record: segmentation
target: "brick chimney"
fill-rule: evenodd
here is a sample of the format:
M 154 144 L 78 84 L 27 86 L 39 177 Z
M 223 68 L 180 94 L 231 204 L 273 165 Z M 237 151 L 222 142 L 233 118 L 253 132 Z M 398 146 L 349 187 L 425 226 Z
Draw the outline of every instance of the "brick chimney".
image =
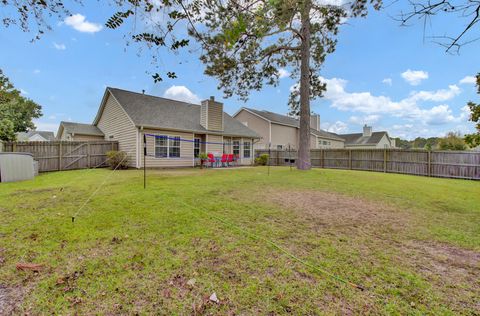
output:
M 201 102 L 201 124 L 205 129 L 215 131 L 224 131 L 223 124 L 223 103 L 216 102 L 213 96 L 211 96 L 210 99 L 205 100 Z
M 310 127 L 315 130 L 319 131 L 320 129 L 320 115 L 313 113 L 312 113 L 310 117 Z
M 370 137 L 372 134 L 372 127 L 367 125 L 366 123 L 363 128 L 363 136 L 366 137 Z

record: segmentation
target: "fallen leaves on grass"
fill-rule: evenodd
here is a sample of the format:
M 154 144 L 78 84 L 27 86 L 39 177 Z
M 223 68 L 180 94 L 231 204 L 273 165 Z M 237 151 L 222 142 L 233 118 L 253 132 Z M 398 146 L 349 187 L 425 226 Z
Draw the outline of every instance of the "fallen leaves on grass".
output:
M 25 271 L 30 270 L 28 271 L 38 272 L 43 269 L 44 266 L 42 264 L 26 263 L 17 263 L 16 265 L 16 269 L 19 270 Z

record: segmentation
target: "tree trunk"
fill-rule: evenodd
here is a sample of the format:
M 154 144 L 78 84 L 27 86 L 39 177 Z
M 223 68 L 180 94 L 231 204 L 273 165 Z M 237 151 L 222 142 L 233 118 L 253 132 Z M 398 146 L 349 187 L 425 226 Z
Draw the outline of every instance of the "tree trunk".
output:
M 310 153 L 310 35 L 310 1 L 305 1 L 305 7 L 303 10 L 301 18 L 302 20 L 302 27 L 301 32 L 302 36 L 301 51 L 300 87 L 300 117 L 299 140 L 299 144 L 297 164 L 297 168 L 301 170 L 307 170 L 311 168 Z

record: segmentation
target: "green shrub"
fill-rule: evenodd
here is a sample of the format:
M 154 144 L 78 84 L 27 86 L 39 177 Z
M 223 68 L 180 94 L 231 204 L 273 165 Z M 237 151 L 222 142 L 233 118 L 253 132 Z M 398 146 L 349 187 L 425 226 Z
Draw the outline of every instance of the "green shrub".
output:
M 128 167 L 128 157 L 126 152 L 122 151 L 109 151 L 106 153 L 107 157 L 107 163 L 112 170 L 115 169 L 127 169 Z
M 259 156 L 260 157 L 255 158 L 255 163 L 256 165 L 260 165 L 264 166 L 267 165 L 269 159 L 269 155 L 267 154 L 263 154 Z
M 204 164 L 208 159 L 208 154 L 206 153 L 200 153 L 198 157 L 200 160 L 200 168 L 203 168 Z

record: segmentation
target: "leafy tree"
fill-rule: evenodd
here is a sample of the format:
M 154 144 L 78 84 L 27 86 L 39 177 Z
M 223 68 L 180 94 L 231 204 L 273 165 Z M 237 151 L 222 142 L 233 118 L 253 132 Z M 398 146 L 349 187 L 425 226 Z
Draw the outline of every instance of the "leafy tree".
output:
M 2 70 L 0 70 L 0 140 L 9 141 L 15 140 L 15 133 L 20 132 L 25 132 L 28 130 L 35 129 L 35 126 L 32 120 L 41 116 L 41 106 L 31 100 L 21 96 L 20 91 L 18 91 L 4 74 Z
M 470 121 L 477 123 L 476 126 L 477 132 L 478 133 L 465 135 L 465 141 L 469 146 L 473 148 L 479 146 L 480 146 L 480 104 L 474 103 L 475 102 L 470 102 L 469 101 L 468 106 L 471 112 Z M 477 90 L 478 88 L 477 93 L 480 94 L 480 73 L 478 73 L 476 78 Z
M 326 88 L 326 84 L 320 80 L 319 72 L 327 55 L 336 49 L 338 29 L 344 19 L 348 17 L 364 16 L 367 12 L 367 2 L 373 3 L 378 10 L 381 0 L 352 1 L 349 6 L 327 5 L 322 1 L 313 0 L 293 1 L 284 0 L 258 1 L 254 0 L 248 1 L 233 0 L 229 1 L 201 0 L 200 5 L 204 14 L 198 19 L 203 26 L 202 33 L 190 28 L 190 33 L 202 46 L 201 60 L 206 66 L 205 74 L 218 78 L 219 83 L 218 88 L 222 90 L 227 98 L 237 94 L 242 100 L 247 100 L 252 90 L 261 90 L 265 84 L 276 86 L 279 82 L 279 70 L 287 66 L 291 72 L 291 77 L 298 80 L 298 84 L 290 96 L 289 103 L 293 114 L 300 117 L 299 146 L 297 165 L 298 169 L 310 169 L 310 100 L 321 97 Z
M 439 143 L 439 148 L 442 150 L 464 150 L 467 148 L 465 143 L 460 133 L 450 132 L 443 138 L 440 138 Z

